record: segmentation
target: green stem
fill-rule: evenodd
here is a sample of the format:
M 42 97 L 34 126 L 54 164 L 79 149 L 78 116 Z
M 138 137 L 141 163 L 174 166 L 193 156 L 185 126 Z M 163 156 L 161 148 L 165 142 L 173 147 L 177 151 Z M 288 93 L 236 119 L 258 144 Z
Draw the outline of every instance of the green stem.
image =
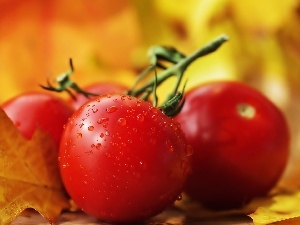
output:
M 154 85 L 155 81 L 157 86 L 164 82 L 167 79 L 172 76 L 176 75 L 178 76 L 178 80 L 175 88 L 173 92 L 173 95 L 177 92 L 180 82 L 185 70 L 186 70 L 189 65 L 197 59 L 213 52 L 217 50 L 222 44 L 228 40 L 228 37 L 225 35 L 221 35 L 221 36 L 212 41 L 189 56 L 186 57 L 182 59 L 176 64 L 175 65 L 168 68 L 157 75 L 157 78 L 155 78 L 150 81 L 140 88 L 136 90 L 130 90 L 130 94 L 133 96 L 138 96 L 143 93 L 146 89 Z

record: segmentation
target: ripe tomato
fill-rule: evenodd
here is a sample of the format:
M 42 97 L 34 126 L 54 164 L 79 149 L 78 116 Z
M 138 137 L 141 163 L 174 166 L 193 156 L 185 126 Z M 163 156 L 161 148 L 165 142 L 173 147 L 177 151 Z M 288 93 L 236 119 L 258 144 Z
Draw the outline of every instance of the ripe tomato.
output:
M 233 208 L 241 206 L 253 198 L 267 194 L 280 178 L 287 164 L 289 153 L 289 130 L 283 113 L 272 103 L 257 90 L 238 82 L 222 81 L 205 84 L 187 92 L 185 104 L 181 112 L 175 118 L 181 125 L 187 140 L 194 150 L 192 161 L 192 172 L 186 184 L 185 191 L 190 197 L 199 201 L 208 208 L 219 209 Z
M 125 92 L 128 88 L 120 84 L 115 83 L 101 82 L 99 83 L 94 83 L 85 87 L 84 90 L 85 91 L 90 93 L 99 94 L 117 93 L 121 93 Z M 78 94 L 74 97 L 76 97 L 76 101 L 72 98 L 71 97 L 69 101 L 71 104 L 76 109 L 77 109 L 86 102 L 92 98 L 97 97 L 95 96 L 91 96 L 88 98 L 81 94 Z
M 149 103 L 130 96 L 119 94 L 98 96 L 86 103 L 77 110 L 70 119 L 63 134 L 59 153 L 60 169 L 63 181 L 69 194 L 80 208 L 87 213 L 106 221 L 115 222 L 128 222 L 140 220 L 156 215 L 172 204 L 180 195 L 190 167 L 189 159 L 190 149 L 187 145 L 184 135 L 178 124 Z
M 63 100 L 50 94 L 42 92 L 27 92 L 29 93 L 24 93 L 13 98 L 2 104 L 3 109 L 23 135 L 26 139 L 31 139 L 34 132 L 38 127 L 45 131 L 49 133 L 58 147 L 60 142 L 61 135 L 63 131 L 63 126 L 67 121 L 74 111 L 72 107 Z

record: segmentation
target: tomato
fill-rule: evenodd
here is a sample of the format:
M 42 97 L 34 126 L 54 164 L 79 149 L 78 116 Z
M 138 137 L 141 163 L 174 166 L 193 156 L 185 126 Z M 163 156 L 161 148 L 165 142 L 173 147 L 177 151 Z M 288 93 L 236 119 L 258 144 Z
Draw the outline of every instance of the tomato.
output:
M 50 136 L 52 137 L 58 148 L 63 130 L 63 126 L 67 121 L 74 111 L 72 107 L 63 100 L 50 94 L 42 92 L 27 92 L 29 93 L 24 93 L 13 98 L 2 104 L 3 109 L 23 135 L 25 138 L 30 139 L 37 128 L 39 128 L 49 133 Z
M 289 149 L 290 137 L 287 122 L 282 112 L 260 92 L 242 83 L 226 81 L 219 81 L 201 85 L 187 92 L 185 104 L 182 110 L 174 119 L 180 123 L 188 142 L 192 147 L 194 151 L 192 159 L 192 172 L 187 181 L 185 188 L 187 195 L 200 202 L 207 207 L 214 209 L 226 209 L 239 207 L 249 202 L 252 198 L 265 195 L 274 187 L 285 169 L 289 156 Z
M 100 83 L 94 83 L 87 86 L 83 89 L 84 91 L 95 94 L 99 94 L 117 93 L 121 93 L 125 92 L 128 88 L 120 84 L 116 83 L 102 82 L 98 82 Z M 72 98 L 71 97 L 69 101 L 71 104 L 76 109 L 77 109 L 86 102 L 92 98 L 97 97 L 92 95 L 88 98 L 83 95 L 79 93 L 75 95 L 76 99 Z
M 177 123 L 149 103 L 130 96 L 118 94 L 100 96 L 89 101 L 83 105 L 73 114 L 65 128 L 59 153 L 59 163 L 63 182 L 69 194 L 77 205 L 88 214 L 109 222 L 129 222 L 141 220 L 156 215 L 172 204 L 180 195 L 190 167 L 189 159 L 191 151 L 185 140 L 184 134 Z

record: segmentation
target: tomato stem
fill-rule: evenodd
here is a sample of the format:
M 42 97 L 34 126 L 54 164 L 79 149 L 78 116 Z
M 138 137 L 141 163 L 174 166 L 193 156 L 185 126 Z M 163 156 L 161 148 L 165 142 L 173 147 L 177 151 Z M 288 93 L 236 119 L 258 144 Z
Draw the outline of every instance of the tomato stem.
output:
M 177 82 L 173 91 L 170 96 L 174 96 L 177 92 L 183 75 L 188 66 L 197 59 L 213 52 L 217 50 L 222 44 L 228 40 L 228 37 L 225 35 L 221 35 L 221 36 L 212 41 L 201 48 L 189 56 L 185 56 L 179 52 L 175 52 L 175 49 L 171 48 L 171 53 L 170 48 L 166 48 L 159 46 L 151 49 L 154 56 L 151 61 L 151 63 L 156 63 L 141 73 L 141 74 L 138 78 L 134 86 L 149 72 L 151 68 L 154 69 L 157 67 L 162 68 L 166 68 L 159 74 L 157 74 L 157 78 L 154 78 L 147 83 L 143 86 L 136 90 L 130 89 L 127 94 L 137 97 L 139 96 L 146 90 L 153 87 L 154 84 L 159 85 L 169 78 L 169 77 L 176 76 L 178 77 Z M 163 67 L 158 61 L 157 63 L 157 58 L 163 59 L 176 64 L 168 68 Z M 168 100 L 171 98 L 169 96 Z
M 157 97 L 156 92 L 157 86 L 164 82 L 167 79 L 173 76 L 177 76 L 177 80 L 173 91 L 169 95 L 164 103 L 159 107 L 165 114 L 169 116 L 173 116 L 179 113 L 184 103 L 184 99 L 183 92 L 177 92 L 180 85 L 185 71 L 191 63 L 197 59 L 213 52 L 217 50 L 222 44 L 228 40 L 228 38 L 226 35 L 222 35 L 210 42 L 195 52 L 188 56 L 186 56 L 178 51 L 174 48 L 161 46 L 155 46 L 150 49 L 149 53 L 151 66 L 147 68 L 137 77 L 136 81 L 131 89 L 127 93 L 127 94 L 147 100 L 152 92 L 153 94 L 153 104 L 156 108 L 157 104 Z M 148 74 L 154 70 L 155 75 L 153 79 L 148 82 L 138 89 L 134 90 L 138 83 Z M 160 62 L 165 61 L 172 64 L 169 68 Z M 158 75 L 156 68 L 163 69 L 163 71 Z
M 65 91 L 75 100 L 77 99 L 70 89 L 72 89 L 76 92 L 81 94 L 88 98 L 91 96 L 96 96 L 99 94 L 84 91 L 75 83 L 70 79 L 70 77 L 72 74 L 74 70 L 72 59 L 70 58 L 69 60 L 70 68 L 67 72 L 63 73 L 57 77 L 55 79 L 58 85 L 57 87 L 53 86 L 47 79 L 47 86 L 41 85 L 40 86 L 44 89 L 51 91 L 57 92 L 61 92 Z

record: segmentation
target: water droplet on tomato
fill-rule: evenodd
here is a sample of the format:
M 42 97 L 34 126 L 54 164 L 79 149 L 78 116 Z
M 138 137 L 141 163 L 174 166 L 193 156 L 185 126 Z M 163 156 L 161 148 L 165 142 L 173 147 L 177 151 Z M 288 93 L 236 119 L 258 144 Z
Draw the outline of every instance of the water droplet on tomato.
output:
M 99 137 L 100 136 L 102 139 L 104 137 L 104 133 L 100 133 Z
M 115 106 L 111 106 L 107 108 L 106 107 L 106 111 L 109 113 L 112 113 L 118 110 L 119 109 Z
M 181 194 L 177 196 L 176 200 L 178 201 L 182 200 L 182 195 Z
M 95 146 L 97 145 L 93 144 L 92 143 L 91 148 L 95 148 Z
M 166 147 L 169 152 L 173 152 L 174 150 L 174 148 L 171 141 L 169 140 L 167 140 L 166 143 Z
M 62 165 L 63 170 L 64 169 L 68 167 L 69 165 L 70 164 L 66 163 Z
M 138 114 L 137 116 L 137 120 L 140 122 L 143 122 L 144 120 L 144 116 L 142 114 Z
M 84 153 L 87 153 L 89 155 L 93 154 L 93 153 L 92 149 L 89 150 Z
M 152 117 L 153 121 L 157 121 L 157 115 L 152 115 Z
M 85 123 L 81 123 L 79 126 L 79 128 L 82 128 L 84 124 Z
M 101 118 L 96 121 L 98 122 L 96 123 L 101 124 L 105 122 L 109 121 L 109 118 Z
M 109 136 L 110 134 L 107 130 L 105 133 L 106 136 Z
M 154 107 L 151 108 L 152 113 L 157 114 L 158 113 L 158 109 Z
M 147 164 L 141 161 L 140 160 L 139 164 L 142 169 L 146 169 L 147 168 Z
M 186 156 L 191 156 L 193 153 L 193 149 L 191 145 L 187 145 L 185 149 L 186 153 Z
M 81 138 L 82 137 L 82 133 L 77 133 L 77 138 Z
M 93 113 L 96 113 L 98 110 L 99 109 L 92 109 Z
M 93 131 L 94 130 L 94 126 L 89 126 L 88 129 L 89 131 Z
M 126 125 L 126 119 L 124 118 L 119 118 L 117 122 L 119 124 L 117 125 L 124 126 Z
M 101 143 L 97 143 L 96 145 L 96 149 L 99 150 L 101 150 L 102 146 L 102 144 Z

